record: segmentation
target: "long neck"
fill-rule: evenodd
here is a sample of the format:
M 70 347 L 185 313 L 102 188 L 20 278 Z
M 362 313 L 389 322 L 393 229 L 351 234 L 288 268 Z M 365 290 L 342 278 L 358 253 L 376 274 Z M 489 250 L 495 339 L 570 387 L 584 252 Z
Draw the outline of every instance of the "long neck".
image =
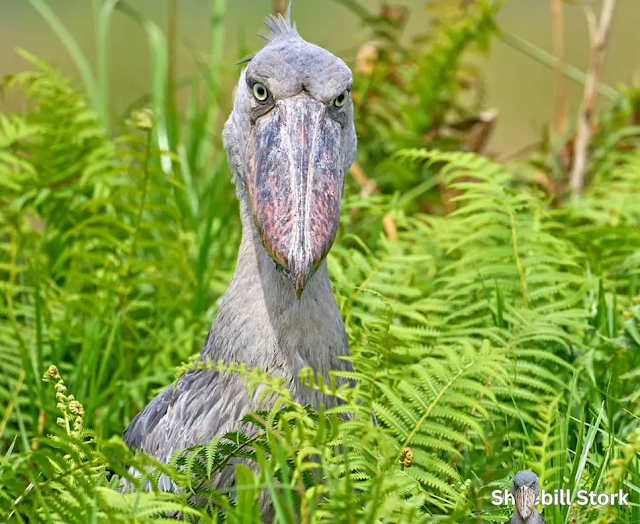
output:
M 515 511 L 508 524 L 540 524 L 544 522 L 541 516 L 537 511 L 535 507 L 534 507 L 533 511 L 526 521 L 519 515 L 517 511 Z
M 328 369 L 344 368 L 344 363 L 336 356 L 348 354 L 348 347 L 344 326 L 331 287 L 325 262 L 308 283 L 301 299 L 296 297 L 292 283 L 278 271 L 263 247 L 247 208 L 241 204 L 243 232 L 235 273 L 226 292 L 202 353 L 214 360 L 244 362 L 251 367 L 256 366 L 266 371 L 281 374 L 292 383 L 300 368 L 308 366 L 323 372 Z

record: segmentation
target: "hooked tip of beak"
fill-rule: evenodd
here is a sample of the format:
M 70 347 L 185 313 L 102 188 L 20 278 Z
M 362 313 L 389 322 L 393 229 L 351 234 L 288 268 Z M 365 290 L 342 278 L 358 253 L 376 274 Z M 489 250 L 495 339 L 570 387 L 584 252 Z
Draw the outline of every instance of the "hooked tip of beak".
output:
M 294 285 L 296 296 L 300 300 L 305 289 L 307 282 L 314 271 L 314 269 L 311 265 L 311 267 L 306 267 L 294 268 L 294 271 L 290 275 L 292 281 Z
M 284 254 L 282 250 L 275 249 L 272 243 L 262 235 L 260 235 L 261 240 L 265 249 L 270 257 L 275 263 L 276 268 L 289 280 L 295 292 L 297 299 L 301 299 L 309 281 L 321 264 L 323 259 L 317 260 L 308 258 L 302 253 L 290 253 Z

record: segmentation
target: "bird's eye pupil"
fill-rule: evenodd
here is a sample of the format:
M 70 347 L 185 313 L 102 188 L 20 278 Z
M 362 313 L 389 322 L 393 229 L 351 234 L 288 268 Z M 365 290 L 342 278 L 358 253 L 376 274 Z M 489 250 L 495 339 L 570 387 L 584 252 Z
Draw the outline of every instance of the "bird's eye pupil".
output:
M 337 107 L 341 107 L 345 105 L 347 98 L 347 93 L 346 91 L 342 93 L 335 99 L 334 104 Z
M 260 101 L 264 101 L 266 100 L 268 96 L 268 92 L 265 86 L 261 85 L 263 84 L 256 83 L 253 88 L 253 92 L 256 99 Z

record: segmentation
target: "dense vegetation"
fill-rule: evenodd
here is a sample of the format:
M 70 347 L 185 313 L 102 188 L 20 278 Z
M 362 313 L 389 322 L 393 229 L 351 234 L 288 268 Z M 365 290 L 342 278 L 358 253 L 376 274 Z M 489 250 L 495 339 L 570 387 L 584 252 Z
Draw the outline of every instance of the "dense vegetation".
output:
M 330 273 L 349 337 L 358 386 L 339 390 L 307 373 L 308 385 L 342 397 L 353 417 L 347 421 L 294 404 L 277 379 L 239 365 L 210 364 L 247 377 L 248 388 L 264 385 L 283 399 L 274 411 L 250 416 L 264 430 L 250 439 L 238 432 L 176 456 L 167 466 L 130 453 L 118 436 L 137 411 L 199 351 L 234 266 L 240 231 L 235 198 L 219 137 L 236 71 L 221 66 L 222 17 L 212 16 L 212 48 L 197 77 L 174 80 L 168 50 L 176 43 L 126 4 L 105 0 L 98 18 L 101 49 L 96 77 L 43 0 L 29 0 L 54 26 L 76 59 L 85 83 L 78 89 L 59 72 L 22 51 L 34 67 L 2 81 L 2 90 L 24 100 L 24 111 L 0 116 L 0 521 L 85 523 L 158 522 L 178 512 L 189 522 L 259 523 L 256 498 L 264 487 L 272 494 L 279 523 L 334 523 L 505 522 L 511 510 L 491 505 L 492 490 L 509 488 L 513 472 L 526 467 L 538 473 L 542 487 L 630 492 L 631 507 L 547 506 L 543 512 L 548 523 L 640 523 L 640 129 L 640 89 L 621 89 L 597 118 L 582 197 L 567 197 L 573 125 L 531 155 L 504 166 L 482 155 L 485 127 L 479 76 L 464 65 L 470 50 L 488 51 L 491 39 L 501 37 L 495 23 L 496 4 L 482 0 L 436 10 L 440 29 L 408 46 L 399 42 L 404 13 L 390 8 L 374 18 L 354 1 L 342 1 L 368 23 L 378 43 L 358 57 L 354 95 L 360 144 L 358 164 L 348 183 L 339 238 L 329 258 Z M 125 15 L 137 20 L 149 34 L 154 74 L 149 96 L 122 118 L 110 109 L 107 44 L 111 17 Z M 183 488 L 180 494 L 140 491 L 123 495 L 115 489 L 132 464 L 153 484 L 162 472 Z M 217 492 L 205 482 L 213 470 L 225 468 L 233 457 L 247 457 L 262 465 L 256 479 L 248 467 L 236 464 L 236 493 Z M 174 102 L 177 89 L 191 89 L 189 105 L 181 115 Z M 223 15 L 224 2 L 212 1 L 213 15 Z M 372 425 L 371 407 L 381 424 Z

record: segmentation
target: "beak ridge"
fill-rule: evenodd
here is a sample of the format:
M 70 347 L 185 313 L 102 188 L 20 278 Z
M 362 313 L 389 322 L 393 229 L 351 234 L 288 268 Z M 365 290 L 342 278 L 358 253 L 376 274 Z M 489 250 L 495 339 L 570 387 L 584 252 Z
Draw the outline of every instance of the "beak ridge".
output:
M 323 104 L 305 95 L 300 95 L 289 99 L 279 100 L 271 112 L 259 118 L 255 127 L 255 147 L 252 160 L 248 191 L 255 223 L 264 247 L 276 264 L 292 282 L 297 298 L 301 297 L 307 283 L 321 264 L 332 245 L 338 226 L 344 176 L 342 162 L 340 124 L 329 116 Z
M 535 492 L 530 486 L 522 486 L 517 491 L 515 497 L 516 509 L 519 515 L 525 520 L 532 514 L 535 506 Z

